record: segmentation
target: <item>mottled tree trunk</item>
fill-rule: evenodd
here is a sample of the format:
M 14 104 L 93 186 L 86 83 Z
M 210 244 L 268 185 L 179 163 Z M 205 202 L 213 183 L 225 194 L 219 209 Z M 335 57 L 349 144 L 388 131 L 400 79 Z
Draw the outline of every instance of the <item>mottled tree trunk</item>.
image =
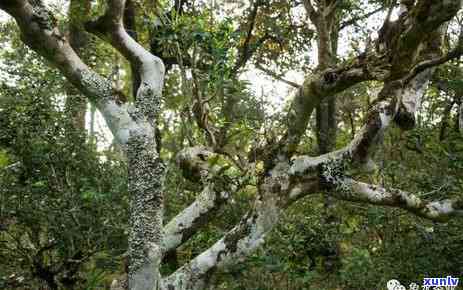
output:
M 320 8 L 321 10 L 318 17 L 313 20 L 317 30 L 318 65 L 317 69 L 322 71 L 334 66 L 336 64 L 337 46 L 338 39 L 336 17 L 333 13 L 325 13 L 329 0 L 324 0 Z M 330 152 L 335 149 L 336 133 L 337 128 L 336 115 L 336 100 L 333 94 L 323 99 L 316 108 L 316 129 L 318 149 L 320 154 L 324 154 Z M 337 77 L 335 76 L 326 76 L 331 77 Z
M 156 150 L 156 146 L 154 136 L 135 135 L 129 138 L 127 155 L 128 161 L 129 190 L 131 198 L 130 203 L 130 219 L 129 252 L 130 261 L 129 272 L 129 288 L 132 290 L 148 290 L 159 289 L 161 278 L 159 270 L 162 254 L 161 248 L 163 233 L 163 190 L 164 166 Z

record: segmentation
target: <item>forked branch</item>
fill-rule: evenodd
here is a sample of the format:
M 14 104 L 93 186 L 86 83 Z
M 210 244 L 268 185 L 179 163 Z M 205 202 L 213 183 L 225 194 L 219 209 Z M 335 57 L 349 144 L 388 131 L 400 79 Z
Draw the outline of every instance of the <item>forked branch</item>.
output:
M 140 74 L 141 80 L 140 86 L 137 92 L 136 106 L 152 124 L 159 114 L 159 104 L 163 86 L 165 69 L 162 60 L 158 57 L 153 55 L 130 36 L 127 32 L 124 27 L 123 19 L 126 0 L 109 0 L 107 12 L 95 21 L 90 22 L 85 25 L 87 30 L 95 34 L 108 42 L 127 58 Z

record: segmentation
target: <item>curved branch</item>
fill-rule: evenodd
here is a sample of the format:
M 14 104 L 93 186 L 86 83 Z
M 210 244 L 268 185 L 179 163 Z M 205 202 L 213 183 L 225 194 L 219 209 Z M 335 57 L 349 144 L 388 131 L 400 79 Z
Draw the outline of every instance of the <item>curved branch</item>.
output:
M 290 205 L 295 199 L 289 199 L 289 195 L 285 195 L 279 199 L 280 190 L 274 188 L 283 186 L 277 178 L 280 173 L 287 176 L 287 172 L 278 171 L 274 177 L 269 179 L 261 196 L 256 201 L 253 209 L 246 214 L 236 226 L 229 231 L 218 241 L 208 249 L 167 277 L 163 281 L 163 286 L 167 289 L 204 289 L 204 279 L 216 271 L 225 267 L 243 260 L 258 248 L 264 241 L 265 236 L 276 225 L 279 220 L 282 210 Z M 302 192 L 315 192 L 317 188 L 317 181 L 312 183 L 305 183 L 303 188 L 299 188 L 295 191 Z
M 108 42 L 129 60 L 132 65 L 140 75 L 141 79 L 140 87 L 137 92 L 136 106 L 150 122 L 154 122 L 159 113 L 159 104 L 163 86 L 165 70 L 164 64 L 160 58 L 152 54 L 131 37 L 127 32 L 124 27 L 123 19 L 125 7 L 125 0 L 109 0 L 107 12 L 95 21 L 89 22 L 85 25 L 86 29 Z
M 178 155 L 177 162 L 183 173 L 184 177 L 194 182 L 203 182 L 205 186 L 201 193 L 196 197 L 195 201 L 176 216 L 164 227 L 164 250 L 167 252 L 176 248 L 192 237 L 199 229 L 210 221 L 213 216 L 217 214 L 222 207 L 231 200 L 231 196 L 239 189 L 234 183 L 233 185 L 232 179 L 223 173 L 228 167 L 227 165 L 223 166 L 213 165 L 214 161 L 218 156 L 207 149 L 203 147 L 193 147 L 181 151 Z
M 340 150 L 316 157 L 302 156 L 294 158 L 289 162 L 284 160 L 279 162 L 269 171 L 269 175 L 265 178 L 259 188 L 259 193 L 252 210 L 231 230 L 211 247 L 175 272 L 170 276 L 164 279 L 164 286 L 168 288 L 177 289 L 178 285 L 186 286 L 192 289 L 201 289 L 204 277 L 208 276 L 218 269 L 243 259 L 261 245 L 265 236 L 274 226 L 278 221 L 282 211 L 296 200 L 311 193 L 317 192 L 321 187 L 319 176 L 320 169 L 322 169 L 324 181 L 337 184 L 344 184 L 345 167 L 355 163 L 365 163 L 385 129 L 389 126 L 396 112 L 393 105 L 396 98 L 391 98 L 387 100 L 381 101 L 371 108 L 366 124 L 349 145 Z M 422 215 L 429 212 L 429 217 L 439 218 L 450 214 L 448 201 L 440 203 L 430 203 L 425 206 L 426 210 L 418 211 L 411 210 L 415 207 L 409 204 L 408 208 L 414 213 Z M 416 91 L 416 97 L 424 92 L 423 88 L 428 83 L 421 77 L 417 83 L 406 88 L 393 86 L 397 83 L 389 83 L 384 91 L 391 92 L 396 97 L 405 90 Z M 390 195 L 384 194 L 384 198 L 376 204 L 387 204 Z M 338 196 L 347 191 L 337 191 Z M 456 207 L 457 203 L 450 204 Z M 340 188 L 345 190 L 346 186 Z
M 252 52 L 250 50 L 250 44 L 252 37 L 253 32 L 259 7 L 263 3 L 259 0 L 258 0 L 253 3 L 247 22 L 248 28 L 246 32 L 246 37 L 242 46 L 238 48 L 239 54 L 236 62 L 232 69 L 232 74 L 236 74 L 239 69 L 244 66 L 251 56 Z
M 315 157 L 305 156 L 294 157 L 291 161 L 291 166 L 289 170 L 291 176 L 298 177 L 306 176 L 310 172 L 316 172 L 317 169 L 328 164 L 339 163 L 346 163 L 351 166 L 371 166 L 371 156 L 377 148 L 377 145 L 382 142 L 382 138 L 385 131 L 390 125 L 392 121 L 398 122 L 398 117 L 401 113 L 400 106 L 397 106 L 400 100 L 406 99 L 408 103 L 416 105 L 410 107 L 410 112 L 413 116 L 419 107 L 420 101 L 425 92 L 432 74 L 432 69 L 427 69 L 419 74 L 403 88 L 401 82 L 386 82 L 378 96 L 378 101 L 372 106 L 367 114 L 365 123 L 349 144 L 341 149 Z
M 134 120 L 145 123 L 145 127 L 150 129 L 149 135 L 146 131 L 138 132 L 131 132 L 127 157 L 128 162 L 130 201 L 130 214 L 129 253 L 130 260 L 128 277 L 129 289 L 159 289 L 161 277 L 159 269 L 163 252 L 162 246 L 163 240 L 163 182 L 165 170 L 157 148 L 159 138 L 156 131 L 156 120 L 159 115 L 161 106 L 161 99 L 165 70 L 162 60 L 149 52 L 129 35 L 125 29 L 123 20 L 126 0 L 108 0 L 108 8 L 104 15 L 95 21 L 86 24 L 86 28 L 108 42 L 126 57 L 140 77 L 140 85 L 137 91 L 134 110 L 130 112 Z
M 406 77 L 416 58 L 420 45 L 425 42 L 431 33 L 439 35 L 438 28 L 441 24 L 453 17 L 461 6 L 461 1 L 457 0 L 446 1 L 445 3 L 441 1 L 422 0 L 417 3 L 409 19 L 399 21 L 393 31 L 389 32 L 391 39 L 386 41 L 396 41 L 397 43 L 387 49 L 386 54 L 368 51 L 355 59 L 352 64 L 341 66 L 336 69 L 328 69 L 306 78 L 303 85 L 294 98 L 287 116 L 287 131 L 275 150 L 269 150 L 273 155 L 282 153 L 287 156 L 291 156 L 296 150 L 298 144 L 307 127 L 308 122 L 315 107 L 325 98 L 333 95 L 358 83 L 369 80 L 386 80 L 390 82 Z M 399 125 L 404 128 L 415 123 L 408 114 L 399 114 L 405 117 L 403 123 L 400 118 L 396 120 Z M 310 0 L 306 0 L 304 3 L 309 14 L 316 13 Z M 410 81 L 421 72 L 417 69 L 417 73 L 409 78 Z M 422 74 L 431 66 L 422 67 Z M 385 40 L 381 38 L 376 41 L 379 43 Z M 415 110 L 406 108 L 406 112 Z M 386 58 L 387 54 L 391 59 Z
M 135 122 L 128 112 L 131 107 L 129 104 L 122 104 L 120 94 L 112 88 L 111 81 L 104 78 L 93 71 L 81 60 L 72 48 L 66 38 L 59 30 L 52 14 L 42 6 L 33 6 L 26 1 L 18 0 L 8 0 L 1 3 L 0 8 L 4 10 L 14 18 L 19 26 L 24 43 L 49 61 L 62 72 L 65 77 L 93 102 L 102 114 L 110 129 L 117 141 L 122 145 L 127 144 L 131 131 L 137 131 L 141 132 L 147 130 L 142 122 Z
M 188 240 L 203 226 L 212 220 L 212 219 L 225 204 L 230 201 L 233 192 L 235 192 L 237 188 L 221 188 L 227 184 L 211 181 L 197 197 L 193 203 L 182 211 L 169 222 L 164 228 L 164 251 L 168 252 L 178 247 Z
M 463 200 L 459 199 L 448 199 L 440 201 L 425 201 L 421 199 L 416 195 L 395 189 L 386 189 L 378 186 L 356 181 L 346 177 L 337 184 L 338 190 L 328 193 L 338 199 L 357 202 L 394 207 L 399 207 L 419 216 L 436 221 L 443 222 L 448 221 L 451 217 L 458 216 L 463 216 Z
M 328 69 L 307 77 L 302 85 L 297 91 L 291 103 L 289 111 L 286 118 L 286 124 L 287 130 L 283 138 L 279 141 L 279 145 L 283 150 L 287 156 L 291 156 L 296 150 L 302 136 L 306 130 L 309 121 L 313 111 L 320 102 L 327 97 L 335 94 L 364 81 L 380 78 L 382 73 L 376 68 L 369 67 L 363 56 L 356 59 L 353 64 L 340 66 L 335 69 Z
M 418 0 L 409 13 L 404 13 L 404 19 L 399 16 L 398 28 L 393 37 L 396 39 L 396 44 L 393 45 L 393 49 L 389 53 L 392 58 L 391 62 L 392 68 L 396 75 L 405 75 L 411 67 L 416 58 L 417 51 L 420 45 L 431 37 L 434 38 L 430 35 L 437 31 L 440 26 L 454 17 L 461 7 L 461 0 L 440 1 L 426 0 Z
M 443 56 L 432 59 L 422 61 L 415 65 L 410 71 L 408 75 L 403 78 L 402 83 L 406 84 L 412 80 L 416 75 L 425 70 L 445 63 L 449 61 L 460 57 L 463 53 L 463 28 L 462 26 L 458 41 L 457 46 Z

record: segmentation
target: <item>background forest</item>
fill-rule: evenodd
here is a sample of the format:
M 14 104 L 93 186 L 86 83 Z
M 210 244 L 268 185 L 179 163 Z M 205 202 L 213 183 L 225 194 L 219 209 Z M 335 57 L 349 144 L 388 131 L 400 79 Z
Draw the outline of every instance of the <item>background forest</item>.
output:
M 272 142 L 284 134 L 281 119 L 289 112 L 288 97 L 302 82 L 301 73 L 309 74 L 321 64 L 317 53 L 317 30 L 308 18 L 302 2 L 278 0 L 260 1 L 139 1 L 128 1 L 125 25 L 130 34 L 164 60 L 166 71 L 158 128 L 161 155 L 166 167 L 165 216 L 167 221 L 195 200 L 202 187 L 185 177 L 175 156 L 187 145 L 213 143 L 227 155 L 239 156 L 226 161 L 221 157 L 208 162 L 222 166 L 224 187 L 232 183 L 237 189 L 231 200 L 203 229 L 182 245 L 165 256 L 161 273 L 168 274 L 208 248 L 248 211 L 256 194 L 256 180 L 246 170 L 263 171 L 264 165 L 257 163 L 248 169 L 237 152 L 244 152 L 248 161 L 258 154 L 259 145 Z M 126 271 L 129 206 L 127 163 L 118 144 L 114 142 L 100 115 L 58 71 L 47 65 L 47 61 L 22 43 L 18 26 L 4 14 L 0 29 L 0 289 L 109 289 L 113 280 Z M 211 276 L 211 289 L 331 289 L 386 289 L 387 280 L 398 279 L 406 285 L 412 282 L 421 283 L 424 277 L 463 277 L 463 225 L 460 218 L 439 222 L 416 216 L 402 209 L 349 202 L 328 197 L 320 193 L 298 200 L 282 214 L 280 222 L 266 237 L 264 245 L 242 262 Z M 437 200 L 463 196 L 463 129 L 459 123 L 463 109 L 463 69 L 459 57 L 435 68 L 413 130 L 404 131 L 394 127 L 388 130 L 373 159 L 377 166 L 370 176 L 360 171 L 348 173 L 382 186 L 405 189 L 424 199 Z M 57 24 L 90 67 L 112 81 L 114 87 L 131 100 L 136 89 L 137 77 L 126 60 L 107 44 L 81 30 L 83 21 L 104 13 L 105 1 L 72 1 L 47 2 Z M 360 129 L 380 87 L 378 81 L 366 81 L 341 92 L 328 103 L 328 129 L 323 127 L 321 108 L 310 120 L 308 129 L 301 139 L 298 150 L 314 156 L 344 147 Z M 344 0 L 333 15 L 337 29 L 333 30 L 334 63 L 347 63 L 375 37 L 391 7 L 393 16 L 399 11 L 394 1 Z M 448 52 L 455 44 L 461 19 L 459 14 L 448 24 L 442 49 Z M 334 135 L 323 144 L 321 134 Z

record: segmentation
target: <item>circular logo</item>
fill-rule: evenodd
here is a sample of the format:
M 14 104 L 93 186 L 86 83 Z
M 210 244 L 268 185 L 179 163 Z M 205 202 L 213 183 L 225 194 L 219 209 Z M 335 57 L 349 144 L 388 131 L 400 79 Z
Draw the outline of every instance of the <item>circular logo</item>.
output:
M 401 290 L 400 288 L 396 288 L 402 285 L 401 284 L 398 280 L 392 279 L 387 282 L 387 289 L 390 290 Z

